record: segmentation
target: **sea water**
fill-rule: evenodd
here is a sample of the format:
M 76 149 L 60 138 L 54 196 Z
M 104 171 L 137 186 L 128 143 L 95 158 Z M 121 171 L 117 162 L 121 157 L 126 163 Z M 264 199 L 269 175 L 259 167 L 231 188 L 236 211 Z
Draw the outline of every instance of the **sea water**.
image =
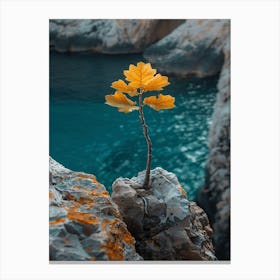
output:
M 135 176 L 146 167 L 147 153 L 147 148 L 137 111 L 128 114 L 120 113 L 116 109 L 105 104 L 104 95 L 114 93 L 114 89 L 110 87 L 113 81 L 124 78 L 122 73 L 130 64 L 134 64 L 140 61 L 145 61 L 141 54 L 123 55 L 100 55 L 88 53 L 78 54 L 62 54 L 50 52 L 50 155 L 57 161 L 70 169 L 94 174 L 101 183 L 110 191 L 112 184 L 117 177 L 130 177 Z M 204 184 L 205 166 L 208 154 L 207 141 L 216 95 L 216 88 L 217 78 L 205 79 L 193 79 L 169 77 L 170 85 L 163 90 L 162 94 L 169 94 L 175 97 L 175 109 L 169 110 L 155 111 L 148 107 L 143 108 L 153 146 L 152 169 L 159 166 L 176 174 L 181 184 L 187 192 L 189 198 L 193 199 L 198 189 Z

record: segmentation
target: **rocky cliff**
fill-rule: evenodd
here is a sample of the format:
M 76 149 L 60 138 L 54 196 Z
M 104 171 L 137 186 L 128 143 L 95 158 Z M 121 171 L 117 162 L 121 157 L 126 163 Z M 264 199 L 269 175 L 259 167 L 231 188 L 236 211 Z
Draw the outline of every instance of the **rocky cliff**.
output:
M 203 208 L 209 216 L 214 231 L 213 238 L 216 254 L 220 260 L 230 260 L 230 20 L 187 20 L 187 21 L 161 40 L 147 48 L 144 53 L 145 58 L 152 63 L 161 72 L 178 76 L 182 76 L 195 75 L 200 77 L 211 76 L 220 73 L 219 80 L 217 87 L 217 97 L 214 109 L 213 119 L 209 134 L 208 144 L 210 153 L 206 166 L 206 184 L 201 190 L 198 195 L 198 202 Z
M 171 22 L 167 21 L 151 20 L 120 21 L 86 20 L 81 21 L 73 20 L 50 20 L 51 45 L 58 51 L 78 51 L 89 50 L 107 53 L 120 53 L 137 52 L 145 50 L 144 55 L 147 60 L 153 64 L 160 72 L 182 76 L 194 75 L 202 77 L 220 74 L 217 87 L 218 91 L 208 143 L 210 154 L 206 166 L 206 183 L 199 193 L 197 199 L 198 203 L 207 213 L 214 231 L 213 238 L 216 255 L 220 260 L 230 260 L 230 254 L 230 20 L 188 20 L 182 24 L 182 21 Z M 168 228 L 169 224 L 163 226 L 163 234 L 154 234 L 162 227 L 162 222 L 150 215 L 154 211 L 147 211 L 155 199 L 160 200 L 155 194 L 145 194 L 144 199 L 139 197 L 139 188 L 134 184 L 141 179 L 136 177 L 129 180 L 117 180 L 114 185 L 115 190 L 113 194 L 114 199 L 118 204 L 129 229 L 137 239 L 136 248 L 146 258 L 158 258 L 161 253 L 159 244 L 164 244 L 173 248 L 173 241 L 166 238 L 162 241 L 162 235 L 169 236 L 173 226 Z M 203 209 L 200 216 L 196 211 L 201 208 L 192 203 L 188 202 L 188 213 L 195 213 L 193 219 L 200 229 L 210 233 L 208 226 L 208 220 L 197 218 L 206 216 Z M 130 202 L 137 214 L 125 215 L 126 204 L 119 201 L 118 197 L 122 198 L 125 189 L 131 197 Z M 212 244 L 208 250 L 204 249 L 196 254 L 196 258 L 207 259 L 206 255 L 213 254 Z M 185 243 L 188 248 L 195 247 L 194 251 L 199 252 L 199 244 L 191 239 Z M 164 253 L 165 258 L 187 258 L 179 253 Z M 147 235 L 153 238 L 147 241 L 143 235 L 147 234 L 147 229 L 150 225 L 156 229 Z M 141 223 L 138 218 L 133 220 L 134 215 L 138 215 L 144 219 Z M 161 40 L 150 46 L 152 42 L 161 39 Z M 184 235 L 184 229 L 179 231 Z M 160 29 L 165 30 L 158 34 Z M 159 211 L 156 206 L 155 212 Z M 185 223 L 181 221 L 180 226 Z M 202 234 L 207 241 L 206 236 Z M 153 252 L 149 251 L 151 247 Z M 163 207 L 168 208 L 159 203 Z M 201 240 L 200 236 L 197 240 Z
M 62 20 L 54 19 L 50 21 L 50 47 L 61 52 L 69 52 L 90 51 L 100 53 L 112 54 L 131 53 L 141 52 L 150 45 L 165 36 L 185 20 L 146 20 L 142 19 L 128 20 L 99 20 Z
M 101 260 L 112 261 L 122 261 L 127 260 L 134 261 L 143 259 L 135 252 L 135 240 L 128 231 L 127 227 L 121 218 L 118 208 L 111 199 L 108 193 L 103 185 L 96 181 L 95 176 L 81 172 L 75 172 L 65 168 L 50 157 L 50 174 L 49 197 L 49 252 L 51 261 L 97 261 Z
M 50 158 L 49 214 L 49 231 L 50 261 L 97 261 L 101 260 L 112 261 L 167 260 L 216 260 L 211 239 L 212 231 L 207 216 L 204 211 L 193 202 L 189 201 L 185 192 L 179 183 L 175 175 L 160 168 L 151 171 L 152 188 L 148 191 L 141 188 L 144 176 L 144 172 L 131 179 L 120 178 L 115 181 L 112 194 L 113 202 L 104 186 L 96 181 L 95 176 L 81 172 L 76 172 L 69 170 Z
M 229 34 L 225 46 L 224 44 L 223 50 L 225 62 L 222 69 L 217 87 L 218 88 L 217 99 L 214 108 L 213 121 L 210 129 L 208 145 L 209 145 L 210 154 L 206 166 L 206 184 L 201 190 L 198 195 L 198 202 L 206 211 L 212 223 L 214 233 L 213 238 L 217 257 L 222 260 L 230 260 L 230 45 Z
M 230 26 L 230 20 L 202 20 L 190 19 L 178 27 L 172 32 L 156 43 L 147 48 L 144 53 L 144 57 L 156 67 L 161 73 L 172 74 L 178 76 L 184 76 L 193 75 L 201 77 L 217 75 L 220 71 L 224 62 L 223 47 L 227 43 Z
M 207 216 L 204 211 L 193 202 L 189 201 L 185 192 L 174 173 L 168 172 L 161 168 L 157 168 L 151 171 L 151 182 L 149 190 L 142 189 L 142 185 L 144 180 L 144 172 L 140 172 L 137 177 L 129 178 L 119 178 L 113 183 L 112 190 L 113 188 L 112 198 L 119 207 L 122 216 L 130 231 L 136 240 L 136 248 L 140 255 L 146 260 L 216 260 L 211 239 L 212 231 Z

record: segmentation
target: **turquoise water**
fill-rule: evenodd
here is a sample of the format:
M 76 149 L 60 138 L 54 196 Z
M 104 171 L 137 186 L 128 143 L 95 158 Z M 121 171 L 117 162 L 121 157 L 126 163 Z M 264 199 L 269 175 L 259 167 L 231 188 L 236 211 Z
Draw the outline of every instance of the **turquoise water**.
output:
M 50 155 L 56 160 L 72 170 L 88 172 L 96 175 L 98 180 L 110 190 L 114 180 L 119 177 L 131 177 L 145 169 L 146 161 L 146 144 L 139 121 L 138 112 L 135 111 L 129 114 L 118 113 L 117 109 L 104 104 L 104 95 L 114 93 L 110 86 L 112 81 L 122 78 L 122 70 L 127 69 L 129 64 L 144 60 L 141 55 L 120 55 L 66 54 L 50 53 Z M 158 166 L 175 173 L 191 199 L 195 196 L 196 190 L 204 184 L 204 169 L 208 151 L 206 142 L 216 94 L 216 79 L 183 79 L 171 77 L 169 86 L 164 90 L 162 94 L 172 94 L 176 99 L 176 108 L 157 112 L 149 108 L 144 111 L 153 144 L 153 154 L 152 169 Z

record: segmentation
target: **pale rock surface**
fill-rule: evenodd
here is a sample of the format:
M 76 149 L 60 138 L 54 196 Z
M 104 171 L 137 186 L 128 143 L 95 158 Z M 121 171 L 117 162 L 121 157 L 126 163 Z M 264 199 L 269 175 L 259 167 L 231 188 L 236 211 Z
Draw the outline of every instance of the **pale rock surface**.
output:
M 73 19 L 63 19 L 65 20 L 52 19 L 50 22 L 50 46 L 57 51 L 64 52 L 71 52 L 90 51 L 100 53 L 112 54 L 133 53 L 141 52 L 150 45 L 165 36 L 178 26 L 184 22 L 184 20 L 165 20 L 143 19 L 124 20 L 110 19 L 107 20 L 101 19 L 92 20 L 88 19 L 79 20 Z
M 211 239 L 212 229 L 210 228 L 207 216 L 204 211 L 193 202 L 189 201 L 185 192 L 175 175 L 161 168 L 155 168 L 151 173 L 150 189 L 146 190 L 141 187 L 144 180 L 144 172 L 140 172 L 137 177 L 129 178 L 119 178 L 113 183 L 112 190 L 113 188 L 112 198 L 119 207 L 122 216 L 129 230 L 136 240 L 136 251 L 146 260 L 216 260 Z
M 64 167 L 51 158 L 50 159 L 49 209 L 49 249 L 51 261 L 137 261 L 143 259 L 135 252 L 135 240 L 128 231 L 126 225 L 122 220 L 117 206 L 111 199 L 108 193 L 103 185 L 96 181 L 95 176 L 81 172 L 74 172 Z
M 212 76 L 220 72 L 222 66 L 224 61 L 223 46 L 228 43 L 228 35 L 230 31 L 230 20 L 223 19 L 212 20 L 214 19 L 188 19 L 186 22 L 178 27 L 168 35 L 145 50 L 144 57 L 156 67 L 160 73 L 179 76 L 186 76 L 193 75 L 201 77 Z

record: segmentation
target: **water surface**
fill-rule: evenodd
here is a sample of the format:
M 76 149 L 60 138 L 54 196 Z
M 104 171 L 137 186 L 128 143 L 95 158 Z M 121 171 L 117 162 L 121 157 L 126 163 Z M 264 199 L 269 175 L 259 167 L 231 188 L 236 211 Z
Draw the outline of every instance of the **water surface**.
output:
M 115 92 L 109 87 L 113 81 L 123 77 L 122 70 L 127 69 L 129 64 L 145 61 L 141 55 L 120 55 L 66 54 L 50 53 L 50 155 L 56 160 L 72 170 L 91 173 L 110 190 L 113 181 L 119 177 L 132 177 L 146 168 L 146 144 L 139 121 L 138 112 L 135 111 L 129 114 L 119 113 L 117 109 L 104 104 L 104 96 Z M 170 85 L 161 93 L 174 95 L 176 108 L 157 112 L 149 108 L 144 109 L 146 120 L 148 124 L 153 145 L 153 155 L 152 168 L 159 166 L 176 174 L 181 184 L 187 191 L 189 198 L 193 198 L 198 188 L 204 184 L 204 169 L 208 153 L 207 140 L 209 127 L 216 95 L 216 79 L 185 79 L 169 77 Z

